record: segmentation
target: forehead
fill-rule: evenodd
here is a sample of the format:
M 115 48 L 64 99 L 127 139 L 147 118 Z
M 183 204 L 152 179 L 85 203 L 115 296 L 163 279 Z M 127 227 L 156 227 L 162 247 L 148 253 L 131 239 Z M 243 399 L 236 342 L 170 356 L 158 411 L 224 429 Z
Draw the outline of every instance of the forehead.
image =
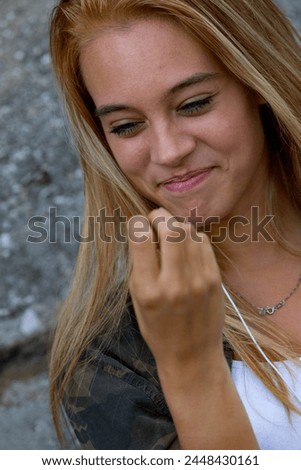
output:
M 222 66 L 209 50 L 176 23 L 159 18 L 151 18 L 130 23 L 124 28 L 116 27 L 106 28 L 97 32 L 81 51 L 81 68 L 84 80 L 88 89 L 92 95 L 99 93 L 100 89 L 106 89 L 106 93 L 115 93 L 117 86 L 119 94 L 122 90 L 132 90 L 136 87 L 140 87 L 142 83 L 147 87 L 159 87 L 163 86 L 167 88 L 191 75 L 199 73 L 215 73 L 221 72 Z

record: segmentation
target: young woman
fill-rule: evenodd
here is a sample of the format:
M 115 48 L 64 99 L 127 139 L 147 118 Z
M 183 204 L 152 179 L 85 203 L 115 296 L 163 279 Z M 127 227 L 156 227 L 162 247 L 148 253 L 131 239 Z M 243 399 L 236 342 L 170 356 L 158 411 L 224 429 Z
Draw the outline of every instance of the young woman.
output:
M 299 36 L 271 0 L 115 0 L 61 0 L 53 13 L 51 27 L 51 47 L 53 62 L 81 159 L 86 203 L 84 237 L 95 227 L 93 242 L 81 244 L 73 285 L 59 316 L 52 349 L 50 371 L 52 410 L 60 437 L 60 411 L 63 407 L 83 449 L 301 449 L 301 286 L 301 64 Z

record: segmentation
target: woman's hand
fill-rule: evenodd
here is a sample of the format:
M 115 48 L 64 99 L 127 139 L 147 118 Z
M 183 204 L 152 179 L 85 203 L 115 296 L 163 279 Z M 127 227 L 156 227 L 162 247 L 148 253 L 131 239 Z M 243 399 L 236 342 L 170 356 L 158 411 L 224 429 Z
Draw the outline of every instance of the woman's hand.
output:
M 135 234 L 129 233 L 129 243 L 132 266 L 129 287 L 141 333 L 155 357 L 162 388 L 176 427 L 181 447 L 185 449 L 257 449 L 258 445 L 246 413 L 232 380 L 230 372 L 223 353 L 222 336 L 225 315 L 220 273 L 211 244 L 206 235 L 195 234 L 193 226 L 176 221 L 169 212 L 162 208 L 149 213 L 147 232 L 143 234 L 143 241 L 134 242 Z
M 219 358 L 223 361 L 222 334 L 224 319 L 224 301 L 221 286 L 221 277 L 212 247 L 208 238 L 205 234 L 200 235 L 195 233 L 195 228 L 189 224 L 178 222 L 166 209 L 157 209 L 149 214 L 149 230 L 145 241 L 134 242 L 130 233 L 130 252 L 132 263 L 132 270 L 130 280 L 130 290 L 140 330 L 155 358 L 161 375 L 171 370 L 176 371 L 199 365 L 205 366 L 206 361 Z

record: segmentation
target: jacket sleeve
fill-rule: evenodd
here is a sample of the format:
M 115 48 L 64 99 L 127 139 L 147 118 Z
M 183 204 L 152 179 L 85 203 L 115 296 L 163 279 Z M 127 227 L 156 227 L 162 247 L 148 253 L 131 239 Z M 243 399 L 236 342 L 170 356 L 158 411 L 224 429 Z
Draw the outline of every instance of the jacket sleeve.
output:
M 178 449 L 179 445 L 174 425 L 161 390 L 156 385 L 146 378 L 132 370 L 115 358 L 102 354 L 94 361 L 79 367 L 74 375 L 64 401 L 64 408 L 81 447 L 85 449 L 108 449 L 112 450 L 137 449 L 143 450 L 150 449 Z
M 108 347 L 104 348 L 104 338 L 98 338 L 96 342 L 89 347 L 82 362 L 76 369 L 64 398 L 63 405 L 80 446 L 84 449 L 117 450 L 180 449 L 175 427 L 164 397 L 159 380 L 155 361 L 148 347 L 140 334 L 133 310 L 131 307 L 124 316 L 120 329 L 110 343 Z M 226 354 L 230 366 L 231 360 L 231 349 Z

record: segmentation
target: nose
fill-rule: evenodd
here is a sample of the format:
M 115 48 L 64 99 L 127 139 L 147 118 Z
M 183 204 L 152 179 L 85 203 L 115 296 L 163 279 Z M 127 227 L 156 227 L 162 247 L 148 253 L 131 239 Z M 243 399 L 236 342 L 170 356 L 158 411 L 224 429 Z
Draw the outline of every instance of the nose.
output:
M 164 123 L 160 122 L 155 129 L 153 129 L 150 148 L 151 156 L 151 161 L 156 164 L 176 167 L 180 165 L 183 159 L 191 154 L 194 150 L 196 145 L 196 141 L 193 135 L 190 133 L 181 129 L 172 122 Z

